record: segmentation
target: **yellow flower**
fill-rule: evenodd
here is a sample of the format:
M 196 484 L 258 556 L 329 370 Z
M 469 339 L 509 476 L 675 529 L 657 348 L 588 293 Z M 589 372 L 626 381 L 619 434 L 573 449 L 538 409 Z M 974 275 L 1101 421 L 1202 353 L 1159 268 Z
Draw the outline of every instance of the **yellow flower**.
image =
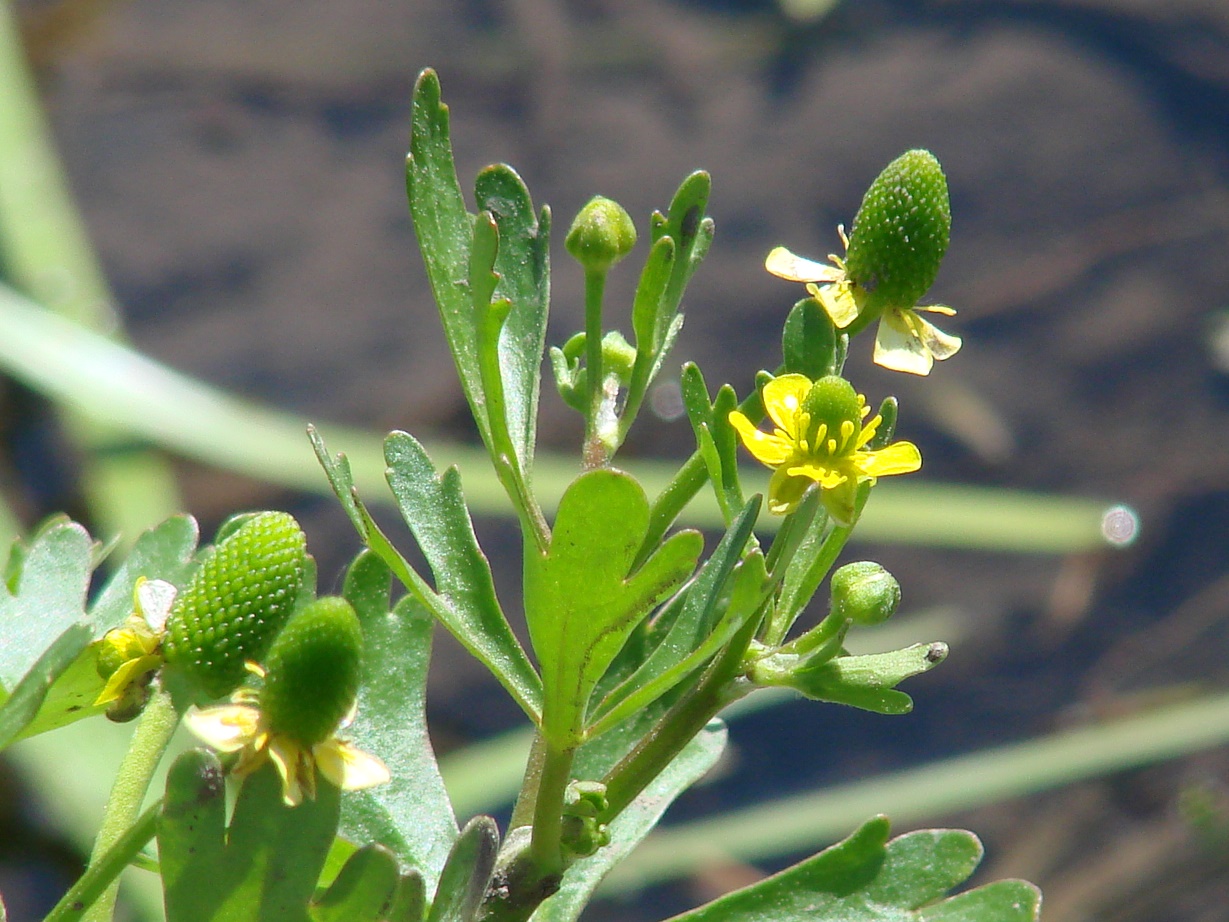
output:
M 801 374 L 786 374 L 769 381 L 762 390 L 763 405 L 775 428 L 771 434 L 758 430 L 742 412 L 732 411 L 728 418 L 752 456 L 775 471 L 769 484 L 768 509 L 776 515 L 793 512 L 812 483 L 819 485 L 822 501 L 833 520 L 840 525 L 850 525 L 854 516 L 858 484 L 878 477 L 912 472 L 921 468 L 921 454 L 914 444 L 901 440 L 879 450 L 866 449 L 883 419 L 878 415 L 863 424 L 870 411 L 862 395 L 858 395 L 847 381 L 835 375 L 813 381 Z
M 123 626 L 108 631 L 99 642 L 97 661 L 99 674 L 107 681 L 93 705 L 111 704 L 110 714 L 117 719 L 128 719 L 142 708 L 147 697 L 147 687 L 154 674 L 162 665 L 161 645 L 166 619 L 177 592 L 176 588 L 168 582 L 139 577 L 134 587 L 133 609 Z
M 352 723 L 355 707 L 323 741 L 306 744 L 268 725 L 259 703 L 260 693 L 256 689 L 240 688 L 231 695 L 231 704 L 199 708 L 192 705 L 184 715 L 184 723 L 193 734 L 216 750 L 226 753 L 239 752 L 239 758 L 232 771 L 238 777 L 243 777 L 260 767 L 267 760 L 272 761 L 282 780 L 283 802 L 289 806 L 297 806 L 304 798 L 315 799 L 317 768 L 331 783 L 344 790 L 358 790 L 390 781 L 389 771 L 380 759 L 339 738 L 336 734 Z M 248 670 L 263 679 L 265 674 L 259 665 L 248 662 Z
M 927 376 L 936 360 L 944 360 L 955 354 L 963 344 L 960 338 L 943 332 L 921 316 L 920 311 L 952 316 L 955 309 L 942 305 L 889 306 L 881 313 L 872 360 L 888 369 Z M 837 329 L 847 329 L 864 313 L 867 291 L 847 277 L 845 262 L 841 257 L 829 254 L 830 264 L 819 263 L 796 255 L 784 247 L 776 247 L 766 256 L 765 267 L 769 273 L 786 280 L 807 283 L 807 291 L 821 304 Z M 847 250 L 848 240 L 842 226 L 837 230 Z

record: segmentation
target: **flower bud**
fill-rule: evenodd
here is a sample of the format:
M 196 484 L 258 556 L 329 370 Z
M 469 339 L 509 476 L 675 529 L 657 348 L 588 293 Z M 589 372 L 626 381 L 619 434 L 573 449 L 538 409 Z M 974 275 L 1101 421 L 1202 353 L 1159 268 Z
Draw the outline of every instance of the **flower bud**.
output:
M 898 582 L 889 572 L 877 563 L 869 561 L 859 561 L 842 566 L 831 576 L 830 587 L 831 595 L 830 616 L 850 620 L 859 625 L 866 626 L 879 624 L 891 617 L 899 605 L 901 594 Z
M 308 748 L 332 736 L 355 702 L 360 680 L 362 645 L 361 627 L 353 607 L 341 597 L 323 597 L 308 605 L 293 617 L 274 641 L 265 662 L 265 683 L 260 695 L 261 707 L 271 731 L 288 737 Z
M 637 235 L 634 224 L 629 214 L 617 202 L 601 196 L 595 196 L 581 210 L 574 221 L 565 239 L 565 249 L 588 271 L 604 272 L 627 255 L 636 243 Z
M 927 150 L 910 150 L 890 163 L 872 183 L 855 218 L 844 262 L 848 279 L 861 289 L 863 310 L 879 311 L 892 308 L 912 308 L 932 285 L 949 242 L 951 218 L 947 182 L 937 159 Z
M 293 517 L 280 511 L 256 514 L 220 544 L 195 573 L 186 588 L 178 595 L 168 617 L 164 649 L 165 662 L 189 675 L 210 697 L 223 697 L 241 683 L 246 675 L 244 661 L 259 660 L 292 611 L 304 577 L 306 538 Z

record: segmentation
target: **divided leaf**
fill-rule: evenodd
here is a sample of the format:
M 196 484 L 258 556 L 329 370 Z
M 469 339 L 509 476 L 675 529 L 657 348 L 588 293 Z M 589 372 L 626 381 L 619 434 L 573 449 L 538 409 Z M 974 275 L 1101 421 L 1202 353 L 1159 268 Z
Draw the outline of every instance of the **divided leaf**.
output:
M 393 780 L 374 788 L 353 792 L 344 801 L 341 831 L 353 841 L 375 841 L 387 847 L 420 873 L 427 887 L 433 890 L 449 851 L 457 837 L 457 827 L 428 735 L 425 711 L 426 684 L 433 627 L 432 614 L 409 596 L 403 598 L 390 615 L 390 572 L 383 562 L 370 551 L 359 554 L 347 573 L 343 594 L 358 613 L 364 636 L 363 678 L 356 717 L 345 735 L 361 749 L 378 755 L 388 767 Z
M 680 532 L 666 541 L 633 573 L 632 565 L 647 530 L 650 509 L 643 490 L 632 476 L 609 468 L 585 472 L 570 485 L 561 500 L 548 553 L 526 552 L 524 589 L 526 617 L 534 647 L 542 667 L 544 691 L 543 734 L 556 746 L 569 749 L 580 742 L 591 693 L 633 630 L 654 604 L 676 589 L 691 575 L 704 542 L 698 532 Z
M 498 344 L 498 364 L 502 374 L 506 427 L 516 453 L 519 467 L 527 478 L 533 462 L 540 380 L 550 296 L 550 269 L 549 262 L 550 210 L 544 206 L 536 215 L 529 191 L 519 176 L 509 167 L 500 163 L 481 170 L 474 183 L 478 210 L 492 215 L 498 228 L 498 246 L 494 268 L 499 279 L 494 296 L 509 300 L 511 307 L 501 329 Z
M 402 907 L 401 892 L 415 890 L 412 881 L 399 875 L 393 856 L 377 847 L 357 850 L 315 907 L 313 895 L 336 831 L 340 793 L 334 785 L 320 778 L 316 798 L 291 808 L 283 803 L 280 778 L 271 763 L 245 778 L 228 827 L 226 817 L 224 776 L 216 755 L 202 750 L 190 750 L 179 757 L 168 772 L 166 794 L 157 833 L 168 922 L 322 922 L 343 918 L 350 922 L 417 922 L 418 916 L 386 914 L 386 906 Z
M 943 895 L 968 879 L 982 858 L 982 846 L 974 834 L 959 830 L 922 830 L 888 841 L 889 825 L 886 817 L 872 819 L 845 840 L 773 876 L 673 918 L 670 922 L 727 922 L 732 919 L 754 919 L 760 922 L 958 922 L 1033 922 L 1039 917 L 1040 893 L 1029 883 L 1011 880 L 996 882 L 945 900 Z
M 443 604 L 437 614 L 457 639 L 490 669 L 529 715 L 536 720 L 542 706 L 541 683 L 500 608 L 489 564 L 478 545 L 462 492 L 459 472 L 452 466 L 440 476 L 418 440 L 403 432 L 393 432 L 385 441 L 388 481 L 400 509 L 436 577 L 436 590 Z

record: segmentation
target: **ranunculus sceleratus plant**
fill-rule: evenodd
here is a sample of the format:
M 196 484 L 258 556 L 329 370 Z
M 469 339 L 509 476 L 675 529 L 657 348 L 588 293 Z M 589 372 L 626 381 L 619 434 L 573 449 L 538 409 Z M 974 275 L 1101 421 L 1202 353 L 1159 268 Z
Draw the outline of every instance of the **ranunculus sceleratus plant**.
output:
M 179 516 L 146 533 L 91 603 L 83 602 L 97 550 L 80 525 L 54 519 L 12 554 L 0 590 L 0 615 L 11 630 L 0 657 L 7 697 L 0 712 L 0 744 L 96 715 L 138 722 L 87 871 L 48 919 L 110 919 L 118 874 L 133 862 L 160 873 L 169 922 L 450 922 L 576 919 L 605 875 L 650 831 L 672 800 L 713 766 L 725 743 L 722 709 L 763 687 L 783 686 L 815 700 L 901 716 L 913 706 L 898 684 L 943 662 L 946 645 L 927 642 L 872 656 L 847 653 L 846 634 L 891 617 L 901 597 L 896 579 L 873 561 L 833 566 L 881 478 L 920 470 L 922 450 L 896 435 L 898 406 L 891 396 L 874 407 L 842 371 L 857 334 L 875 325 L 873 360 L 892 370 L 924 376 L 962 345 L 922 316 L 952 309 L 922 305 L 950 241 L 947 179 L 929 151 L 908 150 L 875 177 L 848 231 L 834 229 L 846 252 L 819 263 L 777 246 L 765 258 L 769 273 L 806 286 L 801 300 L 780 311 L 783 362 L 741 396 L 728 383 L 711 392 L 697 366 L 685 364 L 678 379 L 696 450 L 655 498 L 618 465 L 618 454 L 683 325 L 682 296 L 713 241 L 707 173 L 688 175 L 668 206 L 639 227 L 616 201 L 595 196 L 573 221 L 563 246 L 584 271 L 584 329 L 558 347 L 546 348 L 552 221 L 508 165 L 489 166 L 476 176 L 473 212 L 459 189 L 438 79 L 426 70 L 415 87 L 407 174 L 410 210 L 447 341 L 479 435 L 521 526 L 526 649 L 516 635 L 472 526 L 458 469 L 439 470 L 414 436 L 393 431 L 384 442 L 388 484 L 431 574 L 421 574 L 381 531 L 356 493 L 347 461 L 311 433 L 317 456 L 363 544 L 338 595 L 317 597 L 315 568 L 298 524 L 285 512 L 235 516 L 201 549 L 193 520 Z M 1040 899 L 1031 884 L 1005 880 L 949 896 L 977 866 L 981 846 L 969 832 L 931 829 L 889 840 L 887 819 L 876 816 L 842 842 L 780 873 L 675 918 L 690 920 L 1034 920 Z M 535 735 L 519 796 L 503 834 L 490 817 L 455 817 L 426 734 L 424 701 L 433 627 L 438 622 L 484 665 L 522 710 Z M 551 511 L 535 494 L 534 460 L 541 371 L 548 357 L 558 395 L 584 419 L 577 472 Z M 604 303 L 605 281 L 639 245 L 644 258 L 630 313 L 613 320 Z M 180 721 L 203 742 L 171 765 L 163 795 L 141 812 L 148 780 Z M 715 542 L 674 524 L 685 504 L 711 486 L 726 526 Z M 739 465 L 751 459 L 771 470 L 766 496 L 744 494 Z M 64 629 L 49 647 L 26 628 L 54 610 Z M 827 609 L 804 631 L 795 624 L 826 582 Z

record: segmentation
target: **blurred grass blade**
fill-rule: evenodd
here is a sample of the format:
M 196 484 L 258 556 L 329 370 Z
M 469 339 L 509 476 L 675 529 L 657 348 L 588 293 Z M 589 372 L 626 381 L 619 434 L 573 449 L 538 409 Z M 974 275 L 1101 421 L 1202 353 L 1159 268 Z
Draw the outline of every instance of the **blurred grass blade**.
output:
M 24 55 L 12 4 L 0 1 L 0 252 L 4 253 L 4 279 L 51 310 L 82 325 L 118 338 L 120 325 L 112 306 L 114 301 L 59 164 Z M 97 420 L 68 414 L 64 419 L 66 433 L 83 450 L 81 483 L 99 533 L 124 535 L 130 541 L 148 527 L 177 511 L 180 503 L 168 464 L 145 446 L 134 445 L 125 432 L 99 425 Z
M 46 311 L 9 287 L 0 286 L 0 368 L 52 399 L 72 406 L 90 419 L 215 466 L 288 487 L 323 493 L 329 489 L 305 438 L 306 420 L 230 396 Z M 987 488 L 904 482 L 878 485 L 859 525 L 858 539 L 1029 553 L 1067 553 L 1105 546 L 1100 524 L 1109 504 L 1087 498 L 1047 496 Z M 431 440 L 425 446 L 440 469 L 456 464 L 465 474 L 467 503 L 476 515 L 508 515 L 512 510 L 483 449 Z M 381 436 L 350 428 L 321 424 L 330 444 L 347 453 L 359 488 L 369 502 L 389 502 Z M 535 463 L 535 491 L 546 510 L 552 510 L 579 469 L 575 460 L 540 452 Z M 639 461 L 628 465 L 650 495 L 660 492 L 677 470 L 670 462 Z M 720 512 L 708 491 L 688 506 L 682 523 L 725 530 Z M 754 469 L 743 476 L 750 492 L 764 489 L 766 474 Z M 759 525 L 774 528 L 780 520 L 765 516 Z
M 898 828 L 931 821 L 959 811 L 1189 754 L 1229 743 L 1229 694 L 1222 693 L 1108 723 L 1064 731 L 1050 736 L 966 755 L 871 779 L 786 798 L 656 833 L 609 876 L 602 892 L 607 895 L 686 875 L 708 864 L 763 859 L 828 845 L 875 813 L 886 813 Z

